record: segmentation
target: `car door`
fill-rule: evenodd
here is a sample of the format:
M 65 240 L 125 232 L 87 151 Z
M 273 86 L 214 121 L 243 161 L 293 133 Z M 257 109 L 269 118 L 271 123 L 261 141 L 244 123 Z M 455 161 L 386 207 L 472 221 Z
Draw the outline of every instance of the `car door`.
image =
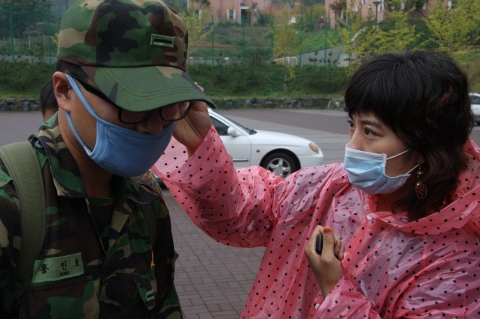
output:
M 253 165 L 258 165 L 258 163 L 251 163 L 251 144 L 247 136 L 239 129 L 228 123 L 224 122 L 219 118 L 218 119 L 211 115 L 210 115 L 212 123 L 220 136 L 228 152 L 232 157 L 234 164 L 235 168 L 239 168 L 246 167 Z M 236 131 L 236 136 L 229 135 L 229 127 L 231 127 Z

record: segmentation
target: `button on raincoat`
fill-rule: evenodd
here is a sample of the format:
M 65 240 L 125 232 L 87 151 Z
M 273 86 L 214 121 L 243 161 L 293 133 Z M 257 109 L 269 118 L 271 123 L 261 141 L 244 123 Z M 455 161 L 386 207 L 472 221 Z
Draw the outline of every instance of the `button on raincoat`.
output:
M 176 147 L 177 154 L 167 155 L 153 169 L 162 179 L 193 222 L 211 237 L 224 244 L 241 247 L 266 246 L 265 254 L 242 313 L 241 318 L 452 318 L 480 318 L 480 248 L 478 236 L 480 232 L 480 150 L 472 141 L 468 141 L 464 148 L 470 159 L 468 170 L 460 175 L 460 187 L 451 195 L 453 202 L 438 212 L 416 222 L 408 222 L 407 213 L 376 212 L 376 196 L 363 193 L 350 184 L 342 163 L 302 169 L 284 180 L 261 167 L 250 167 L 237 171 L 213 127 L 195 154 L 189 159 Z M 305 255 L 304 248 L 315 226 L 320 224 L 331 226 L 344 243 L 346 250 L 342 265 L 344 276 L 330 294 L 324 299 Z

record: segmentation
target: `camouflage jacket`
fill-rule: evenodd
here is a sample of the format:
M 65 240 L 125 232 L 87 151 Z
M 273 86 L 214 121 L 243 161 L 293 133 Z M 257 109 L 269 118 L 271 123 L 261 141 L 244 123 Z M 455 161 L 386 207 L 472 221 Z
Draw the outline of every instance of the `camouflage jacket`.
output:
M 133 178 L 114 177 L 114 199 L 87 198 L 76 163 L 64 143 L 55 116 L 41 126 L 38 134 L 32 136 L 30 140 L 37 153 L 44 180 L 46 204 L 46 232 L 44 248 L 36 260 L 30 285 L 20 298 L 18 307 L 14 298 L 15 266 L 18 259 L 22 235 L 21 222 L 16 202 L 18 198 L 4 165 L 0 161 L 0 318 L 69 318 L 182 318 L 179 302 L 174 285 L 174 265 L 177 255 L 174 249 L 169 214 L 157 183 L 152 174 L 148 173 L 141 177 Z M 153 252 L 145 220 L 141 210 L 136 206 L 140 203 L 152 203 L 155 212 L 157 233 Z

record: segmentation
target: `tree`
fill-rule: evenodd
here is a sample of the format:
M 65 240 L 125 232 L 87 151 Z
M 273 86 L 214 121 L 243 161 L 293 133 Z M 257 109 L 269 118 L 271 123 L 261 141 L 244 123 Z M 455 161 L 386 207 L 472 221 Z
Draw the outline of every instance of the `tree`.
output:
M 432 35 L 432 40 L 438 44 L 440 51 L 447 53 L 452 56 L 466 52 L 469 48 L 477 39 L 471 37 L 476 33 L 475 31 L 480 20 L 480 2 L 477 0 L 455 0 L 451 9 L 443 5 L 441 0 L 437 0 L 437 4 L 430 12 L 430 16 L 427 20 L 427 25 Z
M 417 37 L 414 26 L 409 25 L 407 21 L 409 13 L 402 10 L 395 10 L 387 13 L 388 21 L 392 28 L 385 30 L 378 28 L 375 33 L 376 53 L 382 54 L 383 53 L 403 51 L 407 49 L 415 49 L 411 46 L 417 41 Z
M 289 61 L 290 57 L 295 57 L 298 55 L 301 48 L 301 32 L 299 23 L 292 23 L 292 17 L 294 17 L 296 8 L 292 9 L 288 6 L 286 6 L 273 17 L 273 24 L 270 28 L 270 32 L 272 33 L 274 40 L 273 55 L 273 59 L 277 61 L 277 63 L 282 63 L 284 68 L 284 76 L 283 85 L 284 91 L 288 91 L 288 79 L 294 76 L 293 66 Z
M 189 46 L 188 53 L 188 57 L 191 57 L 198 47 L 198 45 L 204 41 L 211 33 L 213 31 L 214 25 L 210 25 L 210 14 L 209 5 L 207 5 L 200 10 L 197 10 L 195 4 L 195 3 L 199 1 L 191 0 L 186 12 L 181 12 L 180 14 L 184 20 L 187 27 L 188 33 Z
M 258 25 L 263 26 L 270 25 L 272 22 L 272 15 L 266 10 L 262 11 L 254 11 L 254 15 L 256 15 L 257 19 L 257 21 L 256 19 Z
M 345 13 L 346 21 L 340 19 L 336 20 L 339 25 L 339 33 L 343 47 L 343 51 L 347 54 L 349 62 L 348 67 L 349 74 L 353 74 L 362 58 L 375 53 L 376 47 L 376 40 L 377 38 L 373 12 L 370 10 L 366 18 L 364 19 L 360 16 L 360 12 L 354 11 L 355 2 L 352 0 L 349 3 Z
M 335 12 L 335 16 L 337 17 L 341 16 L 341 13 L 347 11 L 347 0 L 337 0 L 330 5 L 330 9 L 334 11 Z
M 10 35 L 9 27 L 4 27 L 10 25 L 10 7 L 11 5 L 13 34 L 17 38 L 21 38 L 28 27 L 38 22 L 45 22 L 48 18 L 50 7 L 50 0 L 0 0 L 0 25 L 2 26 L 1 30 L 4 34 L 2 35 L 9 37 Z
M 310 32 L 318 30 L 318 26 L 322 21 L 322 19 L 325 15 L 325 8 L 323 5 L 317 4 L 313 4 L 307 9 L 309 10 L 305 10 L 302 16 L 302 24 L 305 31 L 309 31 Z
M 196 0 L 194 1 L 200 5 L 200 8 L 205 8 L 210 6 L 210 4 L 209 0 Z

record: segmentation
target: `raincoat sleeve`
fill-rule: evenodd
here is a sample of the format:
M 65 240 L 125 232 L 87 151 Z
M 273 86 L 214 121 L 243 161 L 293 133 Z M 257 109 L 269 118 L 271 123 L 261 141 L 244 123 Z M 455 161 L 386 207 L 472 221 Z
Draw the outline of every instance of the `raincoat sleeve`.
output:
M 421 273 L 411 275 L 400 284 L 390 288 L 390 292 L 382 305 L 377 305 L 368 300 L 355 284 L 355 279 L 346 274 L 338 283 L 332 291 L 315 310 L 313 318 L 333 318 L 354 319 L 367 318 L 371 319 L 390 318 L 398 319 L 403 318 L 422 318 L 426 319 L 437 318 L 448 318 L 471 319 L 480 317 L 480 285 L 476 279 L 480 264 L 480 256 L 474 251 L 456 251 L 436 260 L 431 260 L 424 259 L 425 267 Z M 388 276 L 388 274 L 377 274 L 381 276 Z M 368 289 L 367 286 L 360 289 Z M 381 314 L 380 309 L 385 312 Z
M 254 247 L 266 245 L 279 218 L 279 206 L 285 193 L 286 183 L 282 178 L 261 167 L 250 167 L 236 171 L 231 158 L 228 154 L 218 134 L 212 126 L 203 143 L 189 159 L 179 165 L 178 161 L 171 165 L 160 158 L 160 164 L 151 168 L 161 179 L 193 222 L 207 234 L 213 238 L 224 244 L 241 247 Z M 167 159 L 172 158 L 165 153 Z

